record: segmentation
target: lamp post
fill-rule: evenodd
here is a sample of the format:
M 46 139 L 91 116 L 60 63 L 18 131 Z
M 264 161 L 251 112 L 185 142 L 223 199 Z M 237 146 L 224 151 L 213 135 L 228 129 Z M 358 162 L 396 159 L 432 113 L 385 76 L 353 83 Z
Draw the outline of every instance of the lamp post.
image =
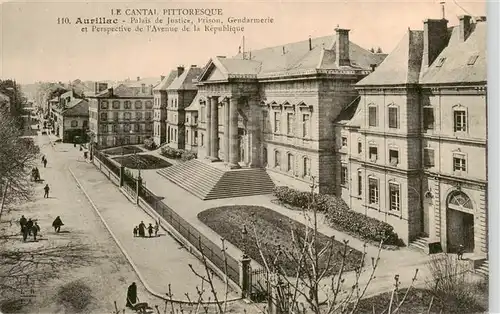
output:
M 247 225 L 243 225 L 243 228 L 241 232 L 243 241 L 243 259 L 244 259 L 248 258 L 247 253 L 246 255 L 247 249 L 247 238 L 248 232 L 246 226 Z

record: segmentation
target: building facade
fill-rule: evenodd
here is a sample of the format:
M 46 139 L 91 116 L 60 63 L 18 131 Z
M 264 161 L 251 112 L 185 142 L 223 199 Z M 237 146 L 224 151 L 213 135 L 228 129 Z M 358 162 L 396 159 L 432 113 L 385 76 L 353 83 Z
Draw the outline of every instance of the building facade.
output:
M 154 130 L 153 137 L 154 142 L 158 147 L 166 142 L 166 136 L 167 102 L 167 88 L 177 76 L 177 71 L 171 71 L 168 76 L 162 76 L 160 82 L 153 90 L 154 97 L 153 118 L 153 128 Z
M 443 19 L 424 21 L 424 31 L 409 30 L 395 49 L 374 72 L 355 85 L 360 94 L 359 99 L 346 108 L 336 120 L 335 145 L 338 160 L 336 185 L 337 192 L 352 209 L 391 224 L 400 237 L 407 243 L 421 239 L 433 246 L 438 245 L 446 252 L 456 252 L 459 245 L 464 245 L 465 250 L 479 257 L 487 255 L 487 185 L 486 70 L 486 19 L 479 16 L 473 23 L 471 16 L 462 16 L 458 26 L 448 28 L 448 21 Z
M 354 100 L 358 96 L 354 84 L 367 75 L 387 56 L 373 53 L 349 41 L 349 30 L 337 28 L 335 35 L 309 39 L 304 41 L 239 54 L 233 58 L 218 57 L 212 58 L 199 77 L 197 104 L 191 104 L 198 107 L 198 157 L 225 162 L 229 168 L 252 167 L 265 167 L 275 184 L 292 186 L 309 191 L 312 178 L 316 176 L 317 190 L 323 193 L 333 193 L 335 176 L 334 133 L 333 121 L 345 105 Z
M 54 134 L 60 138 L 64 142 L 72 142 L 86 139 L 86 133 L 88 129 L 89 111 L 89 106 L 87 101 L 74 93 L 74 91 L 68 91 L 60 96 L 58 104 L 52 107 L 54 128 Z
M 132 144 L 139 144 L 143 143 L 145 139 L 153 136 L 153 86 L 147 86 L 144 84 L 127 84 L 123 83 L 116 86 L 108 88 L 106 84 L 102 84 L 96 83 L 94 94 L 88 96 L 89 100 L 89 124 L 93 139 L 100 147 L 108 147 Z

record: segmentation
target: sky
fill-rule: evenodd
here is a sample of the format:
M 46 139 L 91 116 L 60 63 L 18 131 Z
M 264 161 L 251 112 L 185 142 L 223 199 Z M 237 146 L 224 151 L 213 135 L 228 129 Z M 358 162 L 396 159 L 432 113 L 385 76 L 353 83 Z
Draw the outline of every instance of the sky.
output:
M 391 52 L 408 29 L 423 29 L 423 20 L 429 18 L 442 18 L 442 10 L 438 0 L 402 1 L 385 1 L 365 0 L 307 2 L 265 1 L 234 1 L 230 2 L 208 1 L 201 2 L 95 1 L 80 2 L 67 0 L 63 2 L 24 2 L 7 1 L 0 4 L 0 79 L 13 78 L 24 84 L 40 81 L 97 80 L 117 80 L 140 77 L 156 77 L 167 74 L 179 65 L 191 66 L 195 64 L 202 67 L 214 56 L 232 56 L 237 54 L 245 36 L 245 51 L 305 40 L 310 36 L 315 37 L 330 35 L 334 37 L 336 26 L 349 29 L 350 40 L 366 49 L 381 47 L 384 52 Z M 127 8 L 156 9 L 161 10 L 169 8 L 213 8 L 223 10 L 221 18 L 225 23 L 229 17 L 274 18 L 274 24 L 245 24 L 245 32 L 212 34 L 204 32 L 152 33 L 116 33 L 107 35 L 103 33 L 81 32 L 82 25 L 74 25 L 76 18 L 112 17 L 111 9 L 121 9 L 123 14 Z M 469 14 L 476 16 L 486 15 L 486 1 L 476 1 L 447 0 L 445 4 L 445 14 L 449 26 L 458 25 L 458 15 Z M 72 25 L 58 24 L 57 19 L 68 17 Z M 128 20 L 130 16 L 119 16 Z

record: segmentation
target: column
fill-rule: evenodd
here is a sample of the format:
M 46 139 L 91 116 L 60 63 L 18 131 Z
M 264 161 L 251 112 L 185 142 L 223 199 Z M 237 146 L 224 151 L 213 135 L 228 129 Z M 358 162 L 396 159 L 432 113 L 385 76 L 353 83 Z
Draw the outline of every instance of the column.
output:
M 211 119 L 212 111 L 212 98 L 210 95 L 208 98 L 207 96 L 206 107 L 206 142 L 205 144 L 206 158 L 210 158 L 211 156 L 211 147 L 212 137 L 211 139 L 212 131 L 212 117 Z
M 228 97 L 227 97 L 225 98 L 224 99 L 224 148 L 224 160 L 225 164 L 229 163 L 230 139 L 230 115 L 229 117 L 230 109 L 229 111 L 230 102 Z
M 261 115 L 258 100 L 254 98 L 250 98 L 249 101 L 249 123 L 248 121 L 249 128 L 248 128 L 250 136 L 250 150 L 249 154 L 250 160 L 250 168 L 256 168 L 261 166 L 261 157 L 262 159 L 261 150 L 261 144 L 260 135 L 262 134 L 264 126 L 261 123 Z
M 218 98 L 217 96 L 213 96 L 211 102 L 211 135 L 210 156 L 212 161 L 218 161 L 220 160 L 218 156 L 218 139 L 219 135 L 218 128 Z
M 239 157 L 238 132 L 238 123 L 237 98 L 231 96 L 229 109 L 230 127 L 230 133 L 229 131 L 230 139 L 229 164 L 230 169 L 235 169 L 240 168 L 238 155 Z

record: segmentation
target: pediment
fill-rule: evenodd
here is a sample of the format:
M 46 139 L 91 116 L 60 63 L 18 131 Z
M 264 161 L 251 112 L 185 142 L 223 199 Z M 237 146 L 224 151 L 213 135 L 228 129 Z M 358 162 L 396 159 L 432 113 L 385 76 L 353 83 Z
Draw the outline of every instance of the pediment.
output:
M 212 58 L 207 64 L 199 77 L 199 82 L 214 81 L 227 80 L 228 78 L 227 71 L 224 67 L 217 59 L 218 58 Z

